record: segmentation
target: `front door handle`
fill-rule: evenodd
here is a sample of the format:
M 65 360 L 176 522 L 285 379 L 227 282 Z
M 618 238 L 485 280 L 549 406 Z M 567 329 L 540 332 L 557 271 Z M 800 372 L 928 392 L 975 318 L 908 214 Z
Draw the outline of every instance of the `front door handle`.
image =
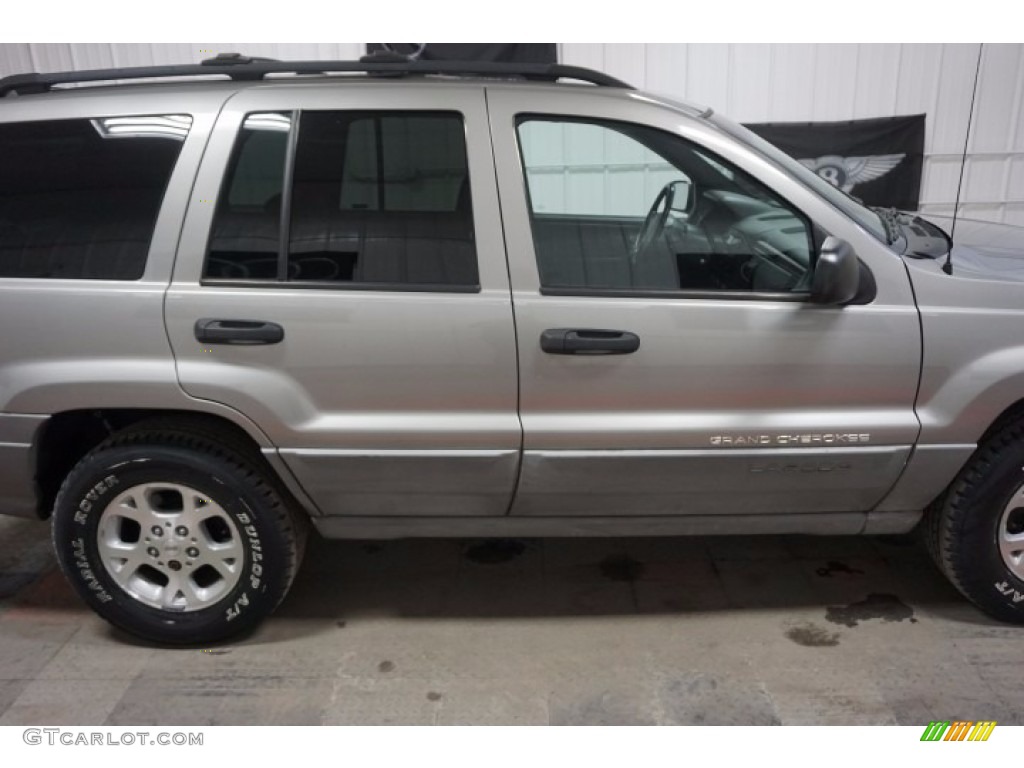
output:
M 639 350 L 640 340 L 636 334 L 626 331 L 594 329 L 577 329 L 561 328 L 544 330 L 540 338 L 540 346 L 543 351 L 550 354 L 579 355 L 608 355 L 629 354 Z
M 197 341 L 209 344 L 225 344 L 248 345 L 273 344 L 281 342 L 285 336 L 283 327 L 273 322 L 244 320 L 218 319 L 201 319 L 196 321 L 194 331 Z

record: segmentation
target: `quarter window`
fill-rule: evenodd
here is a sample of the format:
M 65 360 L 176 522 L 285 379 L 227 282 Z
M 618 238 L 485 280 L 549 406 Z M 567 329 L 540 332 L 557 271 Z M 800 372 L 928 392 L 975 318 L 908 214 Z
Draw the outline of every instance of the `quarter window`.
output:
M 552 290 L 745 292 L 796 293 L 808 291 L 813 264 L 812 228 L 805 217 L 753 178 L 723 160 L 674 135 L 646 127 L 622 123 L 536 117 L 519 120 L 518 132 L 528 191 L 533 238 L 542 288 Z
M 142 278 L 157 218 L 168 182 L 192 122 L 187 115 L 160 115 L 9 123 L 0 126 L 0 277 L 133 280 Z
M 206 267 L 206 276 L 230 279 L 276 279 L 279 271 L 279 250 L 281 246 L 282 194 L 287 151 L 293 116 L 283 113 L 254 113 L 246 117 L 237 138 L 229 164 L 225 189 L 220 198 L 211 237 Z

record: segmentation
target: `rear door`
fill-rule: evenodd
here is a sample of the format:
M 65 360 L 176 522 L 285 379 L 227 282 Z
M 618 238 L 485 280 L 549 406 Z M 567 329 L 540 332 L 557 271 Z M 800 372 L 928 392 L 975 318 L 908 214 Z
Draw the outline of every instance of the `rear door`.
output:
M 166 303 L 166 319 L 182 386 L 189 394 L 232 406 L 260 425 L 321 511 L 329 515 L 502 515 L 508 510 L 518 466 L 521 432 L 517 414 L 516 354 L 510 296 L 482 88 L 460 85 L 428 87 L 373 82 L 255 87 L 229 100 L 214 131 L 193 194 Z
M 519 340 L 524 459 L 513 515 L 754 515 L 820 512 L 863 513 L 877 503 L 900 475 L 919 430 L 913 407 L 921 353 L 917 314 L 903 264 L 877 240 L 787 177 L 701 122 L 631 95 L 608 96 L 601 88 L 492 87 L 489 98 Z M 860 306 L 826 307 L 809 304 L 807 292 L 817 248 L 826 233 L 849 240 L 878 285 L 874 297 Z M 673 182 L 672 210 L 652 205 Z M 855 515 L 836 519 L 856 529 L 864 519 Z

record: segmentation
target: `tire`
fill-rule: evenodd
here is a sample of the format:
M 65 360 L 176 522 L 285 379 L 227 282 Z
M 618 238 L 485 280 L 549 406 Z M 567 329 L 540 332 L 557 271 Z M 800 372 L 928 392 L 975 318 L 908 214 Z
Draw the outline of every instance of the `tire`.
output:
M 925 536 L 930 553 L 940 569 L 963 594 L 984 612 L 999 620 L 1014 623 L 1024 623 L 1024 422 L 1002 427 L 982 443 L 951 485 L 946 494 L 932 505 L 925 520 Z M 1015 540 L 1004 542 L 1004 536 Z
M 252 629 L 279 605 L 290 587 L 300 563 L 307 528 L 305 519 L 292 512 L 294 502 L 256 452 L 200 423 L 196 425 L 156 422 L 132 427 L 100 444 L 76 465 L 65 480 L 56 499 L 53 520 L 54 549 L 65 576 L 90 607 L 114 626 L 141 638 L 163 644 L 209 644 Z

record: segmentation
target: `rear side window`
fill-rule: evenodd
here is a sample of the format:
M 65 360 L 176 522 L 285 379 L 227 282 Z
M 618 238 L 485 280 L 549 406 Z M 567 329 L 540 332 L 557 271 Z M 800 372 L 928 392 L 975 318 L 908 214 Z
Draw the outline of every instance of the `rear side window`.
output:
M 205 278 L 227 280 L 269 280 L 338 287 L 420 288 L 462 290 L 478 286 L 478 277 L 463 119 L 458 113 L 426 112 L 303 111 L 294 135 L 291 115 L 249 114 L 244 121 L 222 191 L 213 228 Z M 289 146 L 295 147 L 289 163 Z
M 142 277 L 157 217 L 168 182 L 192 121 L 185 115 L 160 115 L 29 122 L 0 124 L 0 277 L 135 280 Z

